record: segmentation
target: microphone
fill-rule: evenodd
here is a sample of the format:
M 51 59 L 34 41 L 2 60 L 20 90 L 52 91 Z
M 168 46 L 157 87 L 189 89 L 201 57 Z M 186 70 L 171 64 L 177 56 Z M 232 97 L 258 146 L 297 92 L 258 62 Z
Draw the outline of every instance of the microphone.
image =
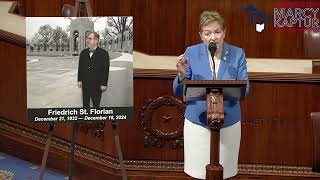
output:
M 214 56 L 215 50 L 216 52 L 217 47 L 215 42 L 210 42 L 208 46 L 208 49 L 212 56 L 213 54 Z
M 208 49 L 211 55 L 213 64 L 213 80 L 216 80 L 215 64 L 214 59 L 214 55 L 217 49 L 216 43 L 214 42 L 210 42 L 208 46 Z

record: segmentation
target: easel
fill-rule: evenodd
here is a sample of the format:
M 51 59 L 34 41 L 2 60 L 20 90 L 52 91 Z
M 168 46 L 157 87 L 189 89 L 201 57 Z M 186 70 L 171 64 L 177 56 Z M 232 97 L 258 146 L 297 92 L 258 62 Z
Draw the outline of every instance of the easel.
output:
M 73 16 L 75 17 L 79 16 L 78 15 L 78 12 L 81 7 L 80 5 L 84 3 L 85 3 L 85 4 L 87 11 L 88 16 L 93 16 L 91 6 L 89 0 L 76 0 L 75 5 L 75 10 Z M 80 14 L 79 14 L 80 17 L 82 15 Z
M 39 179 L 42 180 L 43 180 L 44 176 L 45 170 L 48 154 L 49 149 L 51 142 L 52 136 L 52 132 L 54 128 L 54 123 L 50 123 L 49 130 L 48 129 L 48 134 L 45 147 L 43 156 L 42 161 L 41 167 L 40 170 L 40 175 Z
M 116 121 L 112 121 L 112 127 L 113 133 L 115 140 L 116 147 L 119 158 L 120 168 L 121 166 L 121 172 L 123 179 L 123 180 L 127 180 L 127 174 L 125 168 L 121 147 L 118 128 L 117 127 L 117 123 Z M 71 5 L 64 6 L 62 10 L 64 15 L 72 15 L 73 17 L 77 17 L 79 9 L 81 8 L 81 4 L 85 3 L 85 4 L 87 11 L 88 16 L 92 16 L 92 11 L 91 6 L 89 0 L 76 0 L 75 5 L 75 7 L 69 6 Z M 68 179 L 71 180 L 73 179 L 74 170 L 74 158 L 76 139 L 76 132 L 78 128 L 78 124 L 73 122 L 72 127 L 72 132 L 70 148 L 69 163 L 69 174 Z M 41 166 L 40 175 L 40 180 L 43 180 L 48 154 L 49 148 L 51 143 L 52 133 L 52 132 L 54 128 L 54 123 L 50 123 L 50 125 L 47 138 L 44 152 Z M 66 10 L 70 12 L 71 13 L 65 13 L 64 10 Z M 80 12 L 79 16 L 83 15 Z

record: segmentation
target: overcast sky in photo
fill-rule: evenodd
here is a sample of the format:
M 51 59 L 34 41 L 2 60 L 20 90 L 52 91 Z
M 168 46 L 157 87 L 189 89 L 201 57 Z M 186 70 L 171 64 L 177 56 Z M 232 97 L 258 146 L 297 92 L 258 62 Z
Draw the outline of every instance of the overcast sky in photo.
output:
M 69 24 L 70 24 L 71 20 L 64 17 L 26 17 L 26 38 L 29 40 L 31 40 L 34 35 L 38 30 L 41 26 L 48 24 L 50 25 L 54 28 L 58 26 L 65 30 Z M 92 17 L 93 20 L 97 20 L 94 23 L 94 30 L 97 31 L 101 31 L 106 28 L 107 17 Z

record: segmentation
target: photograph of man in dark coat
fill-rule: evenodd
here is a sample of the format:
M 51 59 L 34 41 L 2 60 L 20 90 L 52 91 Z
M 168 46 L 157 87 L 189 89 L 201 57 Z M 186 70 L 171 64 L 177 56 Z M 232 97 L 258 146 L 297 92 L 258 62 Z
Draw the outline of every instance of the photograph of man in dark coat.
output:
M 87 48 L 81 51 L 79 59 L 78 74 L 78 87 L 83 89 L 82 90 L 83 104 L 83 108 L 90 108 L 90 98 L 94 108 L 100 107 L 100 103 L 102 92 L 107 91 L 107 85 L 109 73 L 109 68 L 110 64 L 109 59 L 109 55 L 107 51 L 99 47 L 98 46 L 99 38 L 99 34 L 95 32 L 88 32 L 86 40 Z

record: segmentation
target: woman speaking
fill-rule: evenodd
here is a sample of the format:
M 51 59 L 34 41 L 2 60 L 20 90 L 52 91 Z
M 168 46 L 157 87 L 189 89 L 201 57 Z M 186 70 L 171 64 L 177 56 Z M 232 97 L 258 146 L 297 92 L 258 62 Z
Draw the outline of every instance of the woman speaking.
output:
M 224 19 L 222 15 L 215 11 L 205 11 L 200 15 L 199 26 L 199 33 L 202 43 L 191 46 L 186 49 L 185 53 L 178 57 L 176 66 L 178 71 L 178 74 L 173 83 L 173 87 L 174 93 L 178 96 L 183 96 L 183 86 L 182 82 L 185 80 L 210 80 L 214 79 L 221 80 L 247 80 L 246 95 L 249 91 L 249 84 L 247 70 L 247 63 L 244 51 L 240 48 L 228 44 L 224 42 L 226 31 Z M 195 101 L 187 102 L 184 125 L 184 172 L 197 179 L 205 179 L 206 175 L 206 165 L 210 163 L 210 145 L 211 131 L 208 127 L 207 122 L 207 109 L 206 100 Z M 239 101 L 224 101 L 224 122 L 220 134 L 220 164 L 224 167 L 223 176 L 224 179 L 237 175 L 238 159 L 241 135 L 241 114 Z M 208 46 L 210 43 L 214 43 L 216 51 L 215 51 L 212 59 Z

